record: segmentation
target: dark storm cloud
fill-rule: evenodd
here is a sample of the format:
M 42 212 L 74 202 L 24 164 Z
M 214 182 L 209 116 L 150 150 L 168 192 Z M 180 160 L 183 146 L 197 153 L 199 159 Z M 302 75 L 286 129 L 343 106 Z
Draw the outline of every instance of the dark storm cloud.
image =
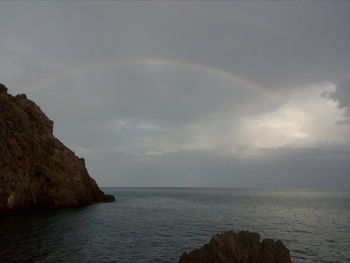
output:
M 337 81 L 336 91 L 329 94 L 330 97 L 335 100 L 338 101 L 340 109 L 341 108 L 345 108 L 348 115 L 350 116 L 350 73 L 346 73 L 348 74 L 340 78 L 338 82 Z M 345 124 L 349 121 L 345 121 L 340 124 Z

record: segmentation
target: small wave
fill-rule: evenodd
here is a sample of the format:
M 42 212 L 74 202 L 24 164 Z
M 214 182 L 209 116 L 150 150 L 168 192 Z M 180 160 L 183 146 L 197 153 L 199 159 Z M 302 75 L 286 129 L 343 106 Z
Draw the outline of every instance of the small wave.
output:
M 294 250 L 290 250 L 294 253 L 296 253 L 304 255 L 310 255 L 310 253 L 306 251 L 302 250 L 296 250 L 298 249 Z

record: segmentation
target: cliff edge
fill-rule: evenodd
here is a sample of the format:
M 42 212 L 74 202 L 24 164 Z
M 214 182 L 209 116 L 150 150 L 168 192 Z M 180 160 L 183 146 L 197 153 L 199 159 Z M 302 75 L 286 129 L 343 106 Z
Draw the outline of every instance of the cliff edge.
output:
M 78 157 L 53 135 L 53 123 L 34 102 L 28 100 L 24 94 L 13 96 L 7 93 L 7 88 L 0 83 L 0 211 L 16 210 L 33 207 L 47 208 L 60 207 L 69 207 L 87 205 L 98 202 L 114 201 L 114 197 L 103 193 L 87 172 L 84 159 Z
M 291 263 L 291 259 L 289 251 L 281 241 L 276 241 L 272 239 L 265 239 L 260 243 L 260 234 L 246 231 L 242 231 L 238 233 L 232 232 L 226 232 L 217 234 L 212 237 L 208 244 L 205 244 L 202 248 L 194 250 L 189 253 L 183 253 L 179 260 L 179 263 Z

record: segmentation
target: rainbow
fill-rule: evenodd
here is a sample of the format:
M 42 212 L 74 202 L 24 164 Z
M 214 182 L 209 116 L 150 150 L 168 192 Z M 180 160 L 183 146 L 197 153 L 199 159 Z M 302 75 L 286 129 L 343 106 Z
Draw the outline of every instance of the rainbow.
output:
M 269 94 L 274 95 L 272 91 L 256 83 L 241 76 L 233 74 L 227 71 L 209 66 L 201 64 L 197 64 L 182 60 L 171 59 L 157 58 L 132 58 L 134 59 L 118 60 L 113 59 L 107 60 L 99 61 L 91 63 L 70 68 L 40 79 L 32 83 L 24 89 L 24 91 L 40 89 L 45 83 L 62 78 L 62 77 L 71 76 L 78 73 L 95 68 L 108 65 L 140 64 L 151 65 L 176 66 L 183 67 L 197 70 L 212 74 L 231 80 L 244 84 L 255 89 L 260 90 Z

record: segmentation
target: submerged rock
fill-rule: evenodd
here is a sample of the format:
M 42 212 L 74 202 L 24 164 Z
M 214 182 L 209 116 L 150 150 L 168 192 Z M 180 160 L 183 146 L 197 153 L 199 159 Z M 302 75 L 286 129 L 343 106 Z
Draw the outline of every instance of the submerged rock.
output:
M 58 207 L 68 207 L 86 205 L 98 202 L 105 202 L 114 201 L 114 197 L 103 193 L 87 172 L 84 159 L 77 156 L 53 135 L 53 123 L 34 102 L 28 100 L 24 94 L 15 96 L 8 94 L 5 86 L 0 83 L 0 211 L 3 211 L 33 207 L 43 207 L 47 208 Z
M 270 239 L 266 239 L 260 242 L 260 234 L 245 231 L 237 233 L 233 232 L 226 232 L 217 234 L 212 237 L 208 244 L 205 244 L 202 248 L 194 250 L 189 253 L 184 253 L 180 258 L 179 263 L 291 263 L 291 259 L 289 251 L 281 241 L 277 241 Z

